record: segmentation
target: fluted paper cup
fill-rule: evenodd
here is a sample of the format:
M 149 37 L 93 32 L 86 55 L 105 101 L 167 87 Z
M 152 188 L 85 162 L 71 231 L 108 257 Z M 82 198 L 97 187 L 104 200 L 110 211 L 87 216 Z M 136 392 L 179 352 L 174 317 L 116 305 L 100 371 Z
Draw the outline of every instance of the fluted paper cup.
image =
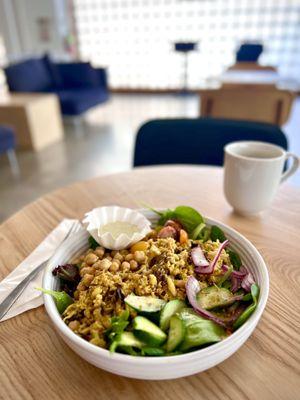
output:
M 85 214 L 85 219 L 82 221 L 87 225 L 86 229 L 95 240 L 102 246 L 111 250 L 119 250 L 124 249 L 144 238 L 151 230 L 151 223 L 145 216 L 137 211 L 128 208 L 124 208 L 117 206 L 107 206 L 93 209 L 93 210 Z M 109 223 L 118 222 L 127 222 L 131 224 L 137 225 L 139 231 L 132 234 L 122 233 L 119 236 L 115 237 L 109 232 L 103 233 L 100 232 L 101 227 Z

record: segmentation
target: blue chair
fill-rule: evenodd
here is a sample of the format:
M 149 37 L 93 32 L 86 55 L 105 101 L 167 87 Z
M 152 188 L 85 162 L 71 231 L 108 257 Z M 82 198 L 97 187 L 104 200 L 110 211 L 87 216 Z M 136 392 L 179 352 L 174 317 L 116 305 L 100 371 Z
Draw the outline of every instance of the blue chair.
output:
M 259 57 L 263 51 L 263 45 L 259 43 L 245 43 L 240 46 L 240 47 L 236 54 L 236 62 L 257 62 Z
M 287 138 L 279 127 L 270 124 L 253 122 L 206 118 L 200 118 L 198 119 L 175 119 L 153 120 L 142 125 L 138 132 L 136 139 L 134 157 L 134 166 L 141 166 L 165 164 L 195 164 L 214 165 L 219 166 L 223 165 L 223 149 L 225 145 L 231 142 L 241 140 L 252 140 L 268 142 L 278 145 L 287 150 L 288 145 Z
M 32 58 L 9 66 L 4 69 L 8 86 L 11 92 L 55 93 L 58 97 L 63 115 L 68 116 L 79 116 L 91 108 L 99 104 L 106 102 L 109 98 L 109 94 L 106 69 L 100 68 L 94 68 L 87 62 L 54 63 L 47 55 L 41 58 Z
M 19 167 L 15 151 L 16 142 L 15 141 L 15 137 L 13 129 L 7 126 L 0 126 L 0 155 L 4 153 L 6 153 L 11 167 L 12 173 L 16 176 L 20 175 L 19 174 Z

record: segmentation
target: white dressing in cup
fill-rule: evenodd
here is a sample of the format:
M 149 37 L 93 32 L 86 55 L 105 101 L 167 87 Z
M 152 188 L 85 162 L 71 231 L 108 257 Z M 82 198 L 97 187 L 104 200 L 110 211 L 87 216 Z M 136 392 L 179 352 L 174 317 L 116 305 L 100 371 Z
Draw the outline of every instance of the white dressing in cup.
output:
M 104 225 L 100 227 L 98 231 L 100 236 L 101 235 L 107 233 L 111 233 L 112 237 L 115 239 L 122 234 L 124 234 L 130 237 L 135 233 L 139 232 L 139 227 L 135 224 L 130 223 L 126 221 L 114 221 L 116 222 L 111 222 Z

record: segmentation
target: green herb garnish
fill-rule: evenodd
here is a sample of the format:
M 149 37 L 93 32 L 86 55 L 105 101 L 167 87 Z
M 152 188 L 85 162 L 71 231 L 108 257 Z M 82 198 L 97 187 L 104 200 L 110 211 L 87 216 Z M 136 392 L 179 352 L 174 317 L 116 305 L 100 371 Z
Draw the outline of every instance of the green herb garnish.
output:
M 91 235 L 88 239 L 89 245 L 91 249 L 95 250 L 99 245 L 96 241 Z

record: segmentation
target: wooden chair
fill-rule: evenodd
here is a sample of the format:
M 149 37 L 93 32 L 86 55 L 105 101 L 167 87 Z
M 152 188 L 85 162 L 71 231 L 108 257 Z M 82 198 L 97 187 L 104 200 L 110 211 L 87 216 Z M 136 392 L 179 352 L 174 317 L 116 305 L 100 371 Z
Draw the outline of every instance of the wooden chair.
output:
M 281 126 L 288 120 L 295 94 L 286 90 L 279 90 L 273 85 L 255 85 L 251 84 L 247 85 L 235 84 L 222 86 L 220 89 L 212 90 L 206 90 L 200 91 L 200 113 L 201 117 L 208 117 L 265 122 Z

